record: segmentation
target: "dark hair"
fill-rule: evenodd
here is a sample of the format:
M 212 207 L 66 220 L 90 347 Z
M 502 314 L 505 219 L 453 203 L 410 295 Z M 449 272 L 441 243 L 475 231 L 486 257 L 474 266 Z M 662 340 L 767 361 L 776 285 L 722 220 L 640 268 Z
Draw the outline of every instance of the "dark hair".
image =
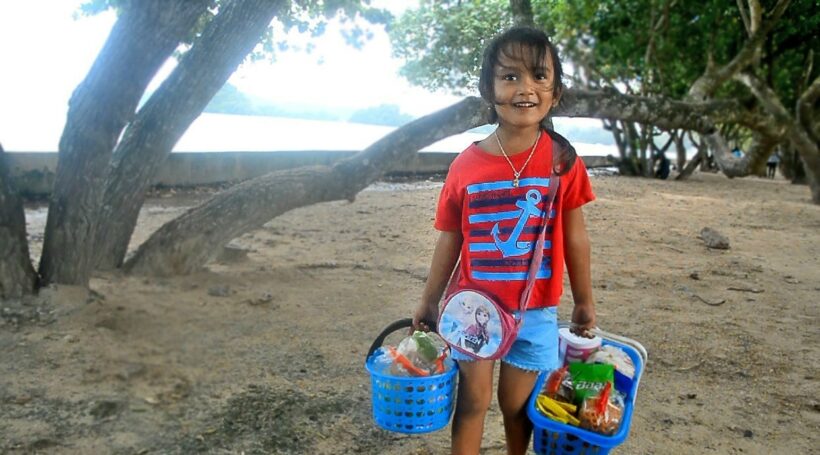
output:
M 480 72 L 479 87 L 479 92 L 482 98 L 494 106 L 490 111 L 488 121 L 493 124 L 498 122 L 498 115 L 494 107 L 497 103 L 495 98 L 494 83 L 495 68 L 499 63 L 501 53 L 510 58 L 522 60 L 531 72 L 540 67 L 549 55 L 553 76 L 553 97 L 559 100 L 564 88 L 563 81 L 563 71 L 557 49 L 544 32 L 536 28 L 519 26 L 511 28 L 494 38 L 485 49 Z M 568 140 L 553 129 L 545 117 L 542 121 L 541 126 L 560 147 L 560 158 L 553 158 L 557 174 L 562 175 L 569 171 L 574 164 L 577 157 L 577 152 Z

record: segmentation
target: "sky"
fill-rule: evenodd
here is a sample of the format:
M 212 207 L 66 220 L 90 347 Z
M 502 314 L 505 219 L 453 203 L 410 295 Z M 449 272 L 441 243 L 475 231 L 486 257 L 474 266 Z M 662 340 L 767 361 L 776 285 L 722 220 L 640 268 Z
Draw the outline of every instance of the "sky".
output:
M 73 18 L 83 0 L 33 0 L 17 1 L 3 0 L 0 5 L 0 60 L 4 69 L 0 90 L 0 139 L 9 150 L 15 149 L 8 136 L 18 137 L 23 129 L 35 136 L 47 128 L 64 123 L 69 98 L 73 90 L 84 77 L 102 46 L 115 20 L 115 15 L 111 11 L 92 17 Z M 336 26 L 331 25 L 324 36 L 313 40 L 316 49 L 310 54 L 295 52 L 279 52 L 275 64 L 268 62 L 243 63 L 229 81 L 242 91 L 274 101 L 336 107 L 360 108 L 385 104 L 397 104 L 406 113 L 417 117 L 454 103 L 459 98 L 442 93 L 433 94 L 411 85 L 398 75 L 400 62 L 391 57 L 389 39 L 380 27 L 373 28 L 375 35 L 361 50 L 345 45 Z M 170 59 L 161 69 L 149 88 L 155 88 L 176 64 Z M 398 12 L 407 2 L 382 0 L 381 5 Z M 305 43 L 307 38 L 293 34 L 288 41 Z
M 0 142 L 9 151 L 55 151 L 64 122 L 71 93 L 84 77 L 102 46 L 116 18 L 113 11 L 90 17 L 75 17 L 82 0 L 1 0 L 0 8 L 0 62 L 4 70 L 0 83 Z M 396 103 L 402 111 L 415 117 L 435 111 L 454 103 L 461 98 L 443 92 L 433 93 L 411 85 L 398 74 L 401 62 L 391 57 L 389 38 L 380 26 L 371 26 L 374 36 L 360 50 L 345 44 L 336 25 L 331 24 L 323 36 L 313 39 L 293 33 L 287 37 L 288 42 L 303 45 L 310 39 L 315 48 L 311 54 L 291 51 L 278 53 L 275 63 L 266 61 L 242 64 L 228 81 L 242 91 L 275 102 L 353 109 Z M 391 10 L 397 15 L 413 1 L 375 0 L 374 4 Z M 174 69 L 175 61 L 168 59 L 148 88 L 152 90 Z

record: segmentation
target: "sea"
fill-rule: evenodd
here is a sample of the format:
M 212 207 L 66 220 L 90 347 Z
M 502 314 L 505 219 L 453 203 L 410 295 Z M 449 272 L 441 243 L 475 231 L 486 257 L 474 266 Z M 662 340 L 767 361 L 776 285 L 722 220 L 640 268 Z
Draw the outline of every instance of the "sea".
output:
M 396 129 L 396 127 L 354 123 L 342 121 L 330 121 L 261 116 L 250 116 L 210 113 L 203 113 L 194 122 L 172 150 L 176 153 L 197 152 L 236 152 L 315 151 L 347 151 L 362 150 Z M 56 152 L 65 121 L 64 117 L 41 117 L 33 124 L 26 123 L 13 124 L 13 119 L 0 126 L 0 141 L 7 152 Z M 459 153 L 471 143 L 485 138 L 487 133 L 468 131 L 439 141 L 421 150 L 423 152 Z M 569 137 L 579 154 L 586 156 L 618 155 L 617 149 L 614 145 L 580 143 Z

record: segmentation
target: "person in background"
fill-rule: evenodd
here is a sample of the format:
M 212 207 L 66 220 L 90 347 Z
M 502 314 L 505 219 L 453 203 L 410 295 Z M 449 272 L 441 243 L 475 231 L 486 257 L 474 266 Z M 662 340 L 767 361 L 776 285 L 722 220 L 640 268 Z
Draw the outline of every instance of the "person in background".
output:
M 780 159 L 778 152 L 773 152 L 769 157 L 767 161 L 767 178 L 774 179 L 776 172 L 777 167 L 779 163 Z
M 668 179 L 670 172 L 671 161 L 667 158 L 665 154 L 658 152 L 656 156 L 657 165 L 655 173 L 655 177 L 661 179 Z

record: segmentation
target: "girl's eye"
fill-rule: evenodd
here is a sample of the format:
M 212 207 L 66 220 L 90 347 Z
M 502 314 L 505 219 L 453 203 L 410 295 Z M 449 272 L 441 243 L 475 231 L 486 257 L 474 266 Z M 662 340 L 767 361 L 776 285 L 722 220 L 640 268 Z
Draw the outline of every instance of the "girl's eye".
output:
M 535 75 L 536 80 L 542 81 L 546 81 L 547 79 L 547 78 L 546 74 L 542 73 L 539 73 Z
M 517 76 L 515 74 L 509 73 L 511 74 L 505 74 L 501 76 L 502 80 L 507 81 L 513 81 L 517 80 Z

